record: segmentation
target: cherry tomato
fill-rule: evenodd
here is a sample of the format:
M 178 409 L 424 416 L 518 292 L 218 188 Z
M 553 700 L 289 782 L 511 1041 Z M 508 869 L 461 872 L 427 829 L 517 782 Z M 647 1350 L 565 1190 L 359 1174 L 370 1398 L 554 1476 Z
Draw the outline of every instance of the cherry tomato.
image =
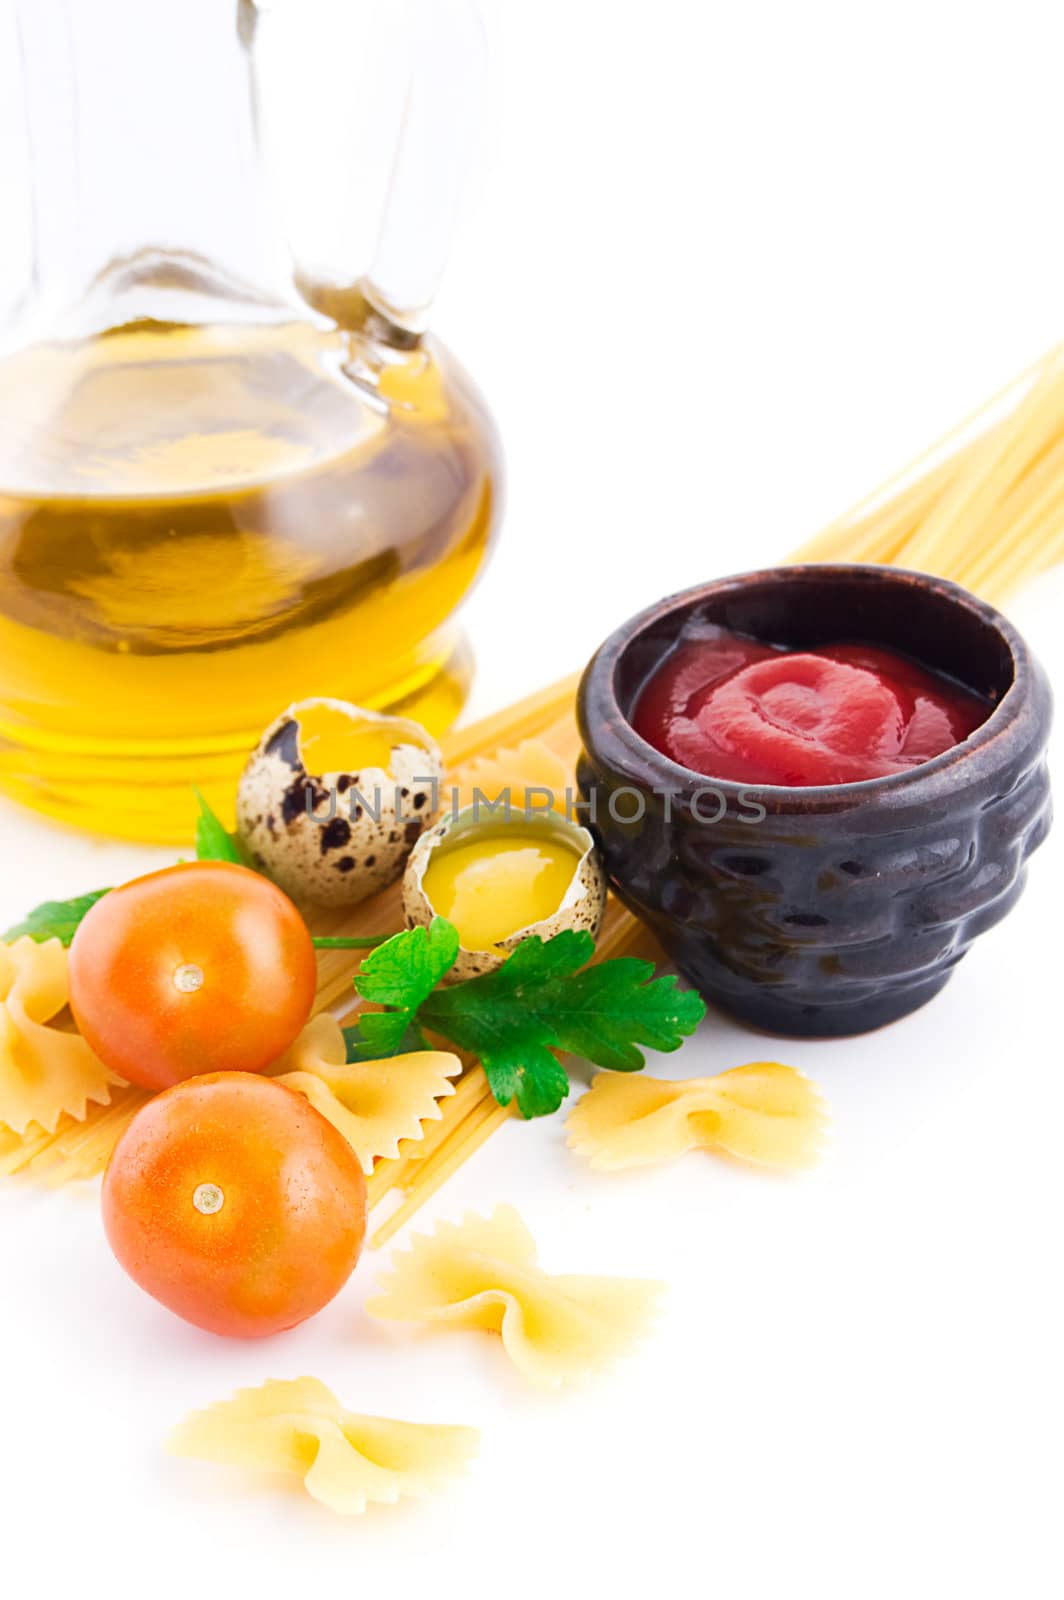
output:
M 182 1083 L 151 1100 L 135 1117 L 113 1151 L 103 1184 L 103 1220 L 109 1243 L 120 1264 L 142 1289 L 187 1321 L 216 1334 L 259 1338 L 292 1327 L 324 1308 L 345 1284 L 359 1257 L 365 1232 L 366 1186 L 357 1156 L 342 1135 L 298 1093 L 269 1079 L 241 1073 L 219 1073 Z
M 317 978 L 314 948 L 305 923 L 288 897 L 268 880 L 237 864 L 201 861 L 161 870 L 110 891 L 87 913 L 72 942 L 69 961 L 70 1007 L 81 1033 L 101 1061 L 129 1081 L 154 1091 L 211 1071 L 262 1071 L 286 1050 L 306 1022 L 314 1000 Z

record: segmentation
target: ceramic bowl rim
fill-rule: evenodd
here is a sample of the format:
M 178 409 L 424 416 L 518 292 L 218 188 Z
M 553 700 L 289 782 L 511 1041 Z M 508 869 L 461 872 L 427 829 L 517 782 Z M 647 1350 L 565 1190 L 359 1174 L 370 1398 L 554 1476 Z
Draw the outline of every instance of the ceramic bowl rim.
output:
M 787 564 L 723 576 L 676 592 L 643 609 L 613 631 L 590 659 L 580 682 L 577 699 L 581 736 L 587 754 L 607 767 L 632 778 L 632 787 L 647 789 L 645 773 L 648 768 L 672 784 L 678 796 L 696 785 L 735 799 L 755 794 L 771 801 L 776 811 L 828 809 L 897 795 L 918 800 L 918 789 L 952 768 L 967 763 L 1012 728 L 1030 707 L 1033 686 L 1042 672 L 1021 634 L 1001 612 L 953 581 L 911 569 L 866 563 L 810 563 Z M 967 739 L 931 759 L 898 773 L 834 785 L 776 785 L 716 778 L 678 764 L 641 737 L 622 710 L 617 691 L 617 674 L 627 650 L 653 625 L 714 598 L 761 583 L 805 583 L 845 578 L 906 588 L 914 585 L 969 613 L 996 633 L 1012 663 L 1012 681 L 989 715 Z M 589 732 L 585 712 L 591 698 L 614 717 Z M 631 768 L 634 757 L 644 769 L 643 777 Z

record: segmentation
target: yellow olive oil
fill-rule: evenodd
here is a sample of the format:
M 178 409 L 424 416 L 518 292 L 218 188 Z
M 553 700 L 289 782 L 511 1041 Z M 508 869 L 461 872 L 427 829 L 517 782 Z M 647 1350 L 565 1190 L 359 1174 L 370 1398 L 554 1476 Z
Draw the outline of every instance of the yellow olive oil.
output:
M 438 733 L 455 717 L 468 683 L 468 660 L 445 625 L 482 563 L 496 512 L 499 462 L 492 427 L 475 392 L 445 354 L 431 345 L 376 360 L 357 336 L 301 323 L 207 326 L 141 321 L 78 342 L 37 344 L 0 362 L 0 789 L 70 822 L 132 837 L 187 840 L 193 823 L 195 783 L 229 816 L 238 772 L 263 727 L 292 700 L 322 694 L 411 715 Z

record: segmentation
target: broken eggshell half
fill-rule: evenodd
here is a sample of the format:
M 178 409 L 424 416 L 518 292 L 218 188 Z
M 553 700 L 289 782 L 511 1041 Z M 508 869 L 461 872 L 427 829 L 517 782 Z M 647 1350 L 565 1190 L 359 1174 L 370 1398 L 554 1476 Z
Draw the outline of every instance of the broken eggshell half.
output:
M 499 968 L 522 941 L 534 934 L 547 941 L 567 929 L 584 929 L 597 937 L 606 905 L 606 880 L 592 835 L 585 828 L 557 812 L 548 809 L 514 810 L 506 817 L 484 817 L 481 805 L 474 804 L 455 814 L 445 816 L 421 837 L 408 860 L 403 879 L 403 905 L 407 927 L 428 926 L 439 913 L 424 890 L 424 876 L 437 851 L 443 851 L 512 830 L 517 835 L 541 834 L 567 844 L 575 852 L 576 864 L 572 879 L 555 913 L 519 928 L 487 949 L 472 950 L 460 944 L 457 960 L 444 981 L 459 982 Z
M 267 728 L 246 765 L 237 790 L 237 833 L 252 863 L 301 904 L 352 906 L 397 880 L 411 851 L 432 821 L 438 804 L 442 759 L 438 747 L 424 728 L 411 720 L 381 715 L 340 700 L 321 697 L 294 703 Z

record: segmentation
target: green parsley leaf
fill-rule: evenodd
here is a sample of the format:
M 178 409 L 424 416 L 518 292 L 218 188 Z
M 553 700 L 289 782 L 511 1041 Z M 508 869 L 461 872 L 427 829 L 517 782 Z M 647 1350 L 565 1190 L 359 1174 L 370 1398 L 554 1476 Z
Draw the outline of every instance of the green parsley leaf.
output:
M 64 946 L 69 946 L 79 925 L 92 906 L 107 893 L 109 889 L 102 889 L 64 901 L 49 901 L 37 906 L 23 921 L 7 931 L 3 936 L 3 942 L 10 943 L 20 937 L 27 936 L 40 943 L 58 937 Z
M 347 1062 L 352 1063 L 381 1060 L 391 1056 L 426 1050 L 431 1047 L 416 1023 L 409 1022 L 400 1034 L 393 1026 L 393 1013 L 367 1013 L 358 1024 L 343 1029 L 347 1047 Z M 373 1025 L 374 1021 L 379 1025 L 375 1031 Z M 371 1024 L 367 1030 L 364 1024 Z
M 348 1040 L 348 1060 L 378 1059 L 426 1046 L 415 1019 L 420 1007 L 454 963 L 460 946 L 456 929 L 442 918 L 436 918 L 428 929 L 420 927 L 400 933 L 385 941 L 365 960 L 354 984 L 363 999 L 391 1008 L 381 1012 L 367 1012 L 355 1027 L 344 1030 Z
M 195 792 L 200 808 L 200 814 L 196 824 L 196 859 L 200 861 L 221 861 L 244 865 L 248 864 L 238 836 L 227 831 L 200 791 L 196 788 Z M 319 936 L 312 939 L 315 949 L 372 949 L 382 944 L 387 936 L 374 937 Z
M 196 788 L 195 793 L 200 809 L 200 814 L 197 820 L 195 838 L 197 861 L 222 861 L 245 865 L 244 857 L 235 836 L 227 831 L 200 791 Z
M 358 991 L 363 998 L 372 1003 L 399 1008 L 409 1013 L 416 1011 L 454 964 L 458 954 L 459 940 L 457 930 L 445 919 L 436 917 L 428 929 L 420 926 L 393 936 L 380 946 L 366 959 L 356 979 Z
M 566 1068 L 550 1050 L 537 1042 L 532 1033 L 515 1034 L 509 1047 L 487 1050 L 480 1059 L 496 1101 L 501 1105 L 508 1105 L 515 1097 L 521 1116 L 528 1119 L 551 1114 L 559 1108 L 569 1093 L 570 1085 Z
M 538 1116 L 558 1108 L 568 1091 L 566 1075 L 550 1052 L 556 1049 L 582 1057 L 600 1067 L 633 1072 L 646 1065 L 640 1043 L 664 1051 L 675 1051 L 705 1015 L 704 1004 L 695 992 L 679 990 L 675 977 L 655 978 L 654 964 L 625 957 L 587 967 L 594 943 L 586 932 L 566 931 L 544 944 L 538 937 L 526 938 L 502 968 L 433 995 L 420 1010 L 421 1023 L 479 1057 L 499 1102 L 506 1105 L 514 1095 L 524 1117 Z
M 424 1047 L 422 1028 L 479 1057 L 498 1103 L 505 1105 L 514 1100 L 526 1119 L 554 1112 L 569 1093 L 568 1075 L 556 1052 L 577 1054 L 601 1067 L 632 1072 L 646 1065 L 640 1045 L 673 1052 L 695 1030 L 706 1009 L 697 992 L 680 990 L 675 976 L 656 978 L 653 964 L 625 957 L 588 966 L 595 944 L 587 931 L 567 930 L 546 942 L 535 936 L 523 941 L 500 969 L 444 988 L 435 987 L 452 966 L 458 950 L 458 934 L 446 920 L 437 917 L 429 929 L 398 935 L 369 957 L 355 983 L 364 998 L 393 1009 L 367 1014 L 347 1034 L 350 1060 Z

